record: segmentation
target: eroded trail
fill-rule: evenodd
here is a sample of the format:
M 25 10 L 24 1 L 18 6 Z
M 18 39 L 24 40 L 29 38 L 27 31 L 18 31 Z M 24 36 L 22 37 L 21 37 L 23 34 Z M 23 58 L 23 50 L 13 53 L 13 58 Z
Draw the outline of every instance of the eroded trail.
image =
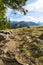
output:
M 40 36 L 37 36 L 33 35 L 33 33 L 34 31 L 26 29 L 21 30 L 17 31 L 18 30 L 7 31 L 3 32 L 5 31 L 1 32 L 0 33 L 0 61 L 1 65 L 39 65 L 37 64 L 41 65 L 39 64 L 42 63 L 43 59 L 43 41 L 42 43 L 43 40 L 42 40 L 38 38 Z M 37 62 L 36 60 L 37 58 Z M 40 59 L 41 59 L 41 60 L 40 61 Z

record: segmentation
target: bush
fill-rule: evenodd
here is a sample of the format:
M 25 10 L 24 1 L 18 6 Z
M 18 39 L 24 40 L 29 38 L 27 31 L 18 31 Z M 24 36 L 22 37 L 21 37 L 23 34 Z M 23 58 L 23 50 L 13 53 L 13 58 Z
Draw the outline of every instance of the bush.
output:
M 39 39 L 43 40 L 43 35 L 42 33 L 39 37 Z

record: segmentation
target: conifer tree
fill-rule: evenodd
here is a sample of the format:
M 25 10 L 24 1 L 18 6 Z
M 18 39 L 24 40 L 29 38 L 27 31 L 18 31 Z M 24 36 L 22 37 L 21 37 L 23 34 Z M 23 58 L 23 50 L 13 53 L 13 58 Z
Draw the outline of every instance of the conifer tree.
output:
M 24 12 L 25 15 L 27 11 L 28 10 L 26 10 L 21 6 L 24 6 L 27 0 L 0 0 L 0 29 L 6 29 L 8 27 L 7 24 L 8 26 L 7 21 L 5 16 L 6 10 L 7 6 L 8 7 L 14 10 L 14 11 L 17 10 L 23 12 Z

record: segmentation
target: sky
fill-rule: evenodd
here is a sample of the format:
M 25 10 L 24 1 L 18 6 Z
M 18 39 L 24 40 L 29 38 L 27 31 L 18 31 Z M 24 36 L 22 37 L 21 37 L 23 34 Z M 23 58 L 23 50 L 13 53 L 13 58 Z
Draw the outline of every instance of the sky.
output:
M 23 7 L 28 10 L 27 14 L 25 15 L 22 13 L 17 11 L 14 12 L 12 9 L 8 8 L 7 9 L 6 15 L 8 19 L 9 17 L 11 21 L 28 21 L 26 22 L 32 21 L 37 23 L 38 22 L 42 22 L 43 24 L 43 0 L 27 0 L 26 5 Z M 16 15 L 15 13 L 16 12 Z

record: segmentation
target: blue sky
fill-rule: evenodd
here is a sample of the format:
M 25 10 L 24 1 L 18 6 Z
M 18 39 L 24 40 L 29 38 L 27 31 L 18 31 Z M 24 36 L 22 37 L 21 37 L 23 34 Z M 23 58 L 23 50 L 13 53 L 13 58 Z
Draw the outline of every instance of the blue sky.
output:
M 43 22 L 43 0 L 27 0 L 26 5 L 23 7 L 28 10 L 28 13 L 25 15 L 23 15 L 23 13 L 16 11 L 17 14 L 15 14 L 15 13 L 12 9 L 8 8 L 7 9 L 6 15 L 9 19 L 10 18 L 11 21 L 28 21 L 29 22 L 30 21 L 37 22 L 41 21 L 39 22 Z

